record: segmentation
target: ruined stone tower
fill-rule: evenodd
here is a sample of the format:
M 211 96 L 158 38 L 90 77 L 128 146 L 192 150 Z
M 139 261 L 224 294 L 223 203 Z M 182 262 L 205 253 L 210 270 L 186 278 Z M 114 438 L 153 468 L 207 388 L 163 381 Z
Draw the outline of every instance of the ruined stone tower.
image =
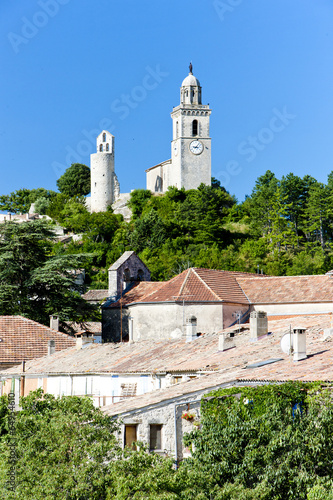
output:
M 106 211 L 108 206 L 112 205 L 119 195 L 119 183 L 115 173 L 114 162 L 114 136 L 104 129 L 97 137 L 97 152 L 91 155 L 91 212 L 99 212 Z

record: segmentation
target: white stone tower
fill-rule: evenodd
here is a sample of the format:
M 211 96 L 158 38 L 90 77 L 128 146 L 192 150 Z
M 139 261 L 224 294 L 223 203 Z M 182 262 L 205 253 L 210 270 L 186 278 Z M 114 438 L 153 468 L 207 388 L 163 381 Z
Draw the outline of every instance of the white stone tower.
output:
M 192 64 L 190 64 L 189 70 L 189 75 L 183 80 L 180 92 L 180 105 L 174 108 L 171 114 L 173 122 L 173 139 L 171 145 L 172 153 L 172 167 L 168 181 L 168 185 L 172 185 L 179 188 L 184 187 L 186 190 L 191 189 L 196 189 L 202 183 L 207 185 L 211 185 L 211 139 L 209 135 L 209 126 L 211 110 L 209 109 L 209 105 L 202 105 L 202 91 L 199 80 L 192 74 Z
M 91 155 L 91 212 L 99 212 L 106 211 L 108 206 L 112 205 L 119 192 L 119 185 L 114 168 L 114 136 L 104 129 L 97 138 L 97 152 Z

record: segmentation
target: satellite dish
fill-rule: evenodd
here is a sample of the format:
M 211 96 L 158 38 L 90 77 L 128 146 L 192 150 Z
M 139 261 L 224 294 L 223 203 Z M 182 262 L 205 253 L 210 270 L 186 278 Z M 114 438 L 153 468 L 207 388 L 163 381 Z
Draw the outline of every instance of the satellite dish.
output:
M 292 349 L 293 349 L 293 335 L 289 334 L 291 333 L 286 333 L 286 335 L 285 333 L 281 339 L 280 344 L 280 345 L 282 352 L 289 355 L 290 354 Z

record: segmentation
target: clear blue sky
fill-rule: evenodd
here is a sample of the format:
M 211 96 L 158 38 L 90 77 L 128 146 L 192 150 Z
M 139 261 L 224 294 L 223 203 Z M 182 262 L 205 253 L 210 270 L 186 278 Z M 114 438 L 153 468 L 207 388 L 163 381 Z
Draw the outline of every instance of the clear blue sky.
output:
M 192 59 L 194 75 L 200 80 L 203 91 L 203 103 L 211 105 L 212 172 L 240 201 L 252 191 L 256 178 L 270 168 L 279 178 L 290 172 L 300 176 L 310 174 L 324 183 L 333 167 L 333 0 L 180 0 L 2 0 L 0 6 L 1 59 L 2 73 L 0 84 L 1 105 L 0 112 L 1 195 L 24 187 L 30 189 L 40 187 L 56 190 L 56 180 L 72 162 L 90 163 L 90 153 L 95 152 L 95 136 L 104 127 L 116 136 L 116 169 L 122 192 L 145 187 L 145 169 L 170 158 L 171 124 L 170 112 L 179 102 L 179 88 Z

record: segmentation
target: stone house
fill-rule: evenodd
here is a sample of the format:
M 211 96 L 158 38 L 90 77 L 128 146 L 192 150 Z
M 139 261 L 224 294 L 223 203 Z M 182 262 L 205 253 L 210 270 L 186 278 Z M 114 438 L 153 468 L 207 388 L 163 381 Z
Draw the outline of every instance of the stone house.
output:
M 120 298 L 108 301 L 102 306 L 102 331 L 103 341 L 118 341 L 122 330 L 122 340 L 175 338 L 185 336 L 189 323 L 199 333 L 215 333 L 234 324 L 239 317 L 242 323 L 248 320 L 250 312 L 250 301 L 238 283 L 238 278 L 254 277 L 258 281 L 264 281 L 265 276 L 238 272 L 190 268 L 166 282 L 146 282 L 136 283 Z
M 124 269 L 117 275 L 118 285 L 114 285 L 116 278 L 115 270 L 111 270 L 109 292 L 109 299 L 102 306 L 102 342 L 133 341 L 144 339 L 154 339 L 185 337 L 190 325 L 198 333 L 216 333 L 237 323 L 246 323 L 249 319 L 250 313 L 254 311 L 264 311 L 269 316 L 328 313 L 333 311 L 333 280 L 330 272 L 324 275 L 277 277 L 239 272 L 191 268 L 165 282 L 151 282 L 147 274 L 142 282 L 135 281 L 135 276 L 126 284 L 121 297 L 119 281 Z M 132 252 L 131 258 L 135 261 L 139 258 Z
M 312 381 L 317 380 L 333 381 L 332 357 L 333 353 L 332 337 L 324 335 L 324 331 L 331 333 L 331 315 L 304 315 L 268 321 L 268 328 L 272 333 L 254 341 L 245 334 L 235 338 L 235 348 L 223 352 L 224 361 L 216 371 L 151 392 L 103 407 L 103 411 L 110 416 L 120 419 L 121 424 L 118 438 L 122 445 L 132 445 L 133 441 L 141 441 L 147 443 L 150 450 L 168 456 L 174 457 L 177 462 L 189 456 L 191 452 L 183 444 L 184 434 L 194 430 L 200 425 L 200 407 L 202 398 L 209 392 L 218 388 L 249 385 L 253 386 L 261 384 L 280 383 L 290 380 Z M 306 356 L 301 361 L 293 361 L 301 358 L 294 354 L 293 359 L 281 350 L 281 339 L 288 333 L 291 324 L 293 335 L 299 335 L 297 325 L 301 323 L 306 330 Z M 185 412 L 194 417 L 189 420 L 184 419 Z

